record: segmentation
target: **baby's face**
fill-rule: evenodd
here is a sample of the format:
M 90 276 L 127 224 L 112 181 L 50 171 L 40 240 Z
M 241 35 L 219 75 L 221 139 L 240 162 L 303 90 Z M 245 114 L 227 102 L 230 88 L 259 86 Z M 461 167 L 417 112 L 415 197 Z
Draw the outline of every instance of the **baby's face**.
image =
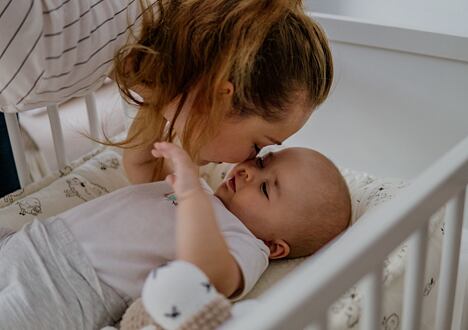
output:
M 265 241 L 269 241 L 280 238 L 288 231 L 294 230 L 294 223 L 288 223 L 293 209 L 301 203 L 306 203 L 311 197 L 309 188 L 312 184 L 309 179 L 310 166 L 307 166 L 306 148 L 289 148 L 275 153 L 270 153 L 261 158 L 250 160 L 239 164 L 232 169 L 224 181 L 218 188 L 215 194 L 233 214 L 237 216 L 256 237 Z

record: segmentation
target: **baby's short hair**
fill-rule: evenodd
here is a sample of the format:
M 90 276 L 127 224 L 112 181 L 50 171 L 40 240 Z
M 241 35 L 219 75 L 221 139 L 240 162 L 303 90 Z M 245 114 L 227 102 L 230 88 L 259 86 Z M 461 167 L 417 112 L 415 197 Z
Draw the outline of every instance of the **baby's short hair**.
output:
M 336 166 L 326 157 L 317 151 L 311 150 L 313 154 L 311 158 L 311 174 L 314 186 L 314 193 L 310 199 L 306 199 L 311 203 L 305 203 L 293 213 L 293 221 L 296 221 L 296 230 L 292 234 L 288 242 L 290 246 L 290 252 L 287 258 L 294 258 L 307 256 L 314 253 L 342 232 L 349 226 L 351 217 L 351 200 L 349 191 L 345 180 Z M 318 188 L 321 194 L 315 193 Z

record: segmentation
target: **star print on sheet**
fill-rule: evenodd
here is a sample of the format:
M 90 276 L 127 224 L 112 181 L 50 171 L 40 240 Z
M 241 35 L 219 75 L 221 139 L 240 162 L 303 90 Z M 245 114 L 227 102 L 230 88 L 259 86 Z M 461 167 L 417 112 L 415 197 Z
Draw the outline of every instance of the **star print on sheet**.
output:
M 172 318 L 178 318 L 176 317 L 180 316 L 180 312 L 178 311 L 176 306 L 172 306 L 172 311 L 169 313 L 165 313 L 164 316 Z
M 165 199 L 171 202 L 174 206 L 177 206 L 178 205 L 177 198 L 174 192 L 170 192 L 172 193 L 168 193 L 164 194 Z
M 207 290 L 207 292 L 210 292 L 211 287 L 211 283 L 207 282 L 202 282 L 201 285 L 204 286 Z

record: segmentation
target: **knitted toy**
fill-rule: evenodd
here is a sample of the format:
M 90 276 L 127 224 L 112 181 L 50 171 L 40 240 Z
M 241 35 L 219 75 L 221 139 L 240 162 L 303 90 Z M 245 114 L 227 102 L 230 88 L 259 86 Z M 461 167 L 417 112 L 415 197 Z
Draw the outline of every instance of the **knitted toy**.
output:
M 203 272 L 190 263 L 182 261 L 174 261 L 153 270 L 146 279 L 142 292 L 142 297 L 133 302 L 124 314 L 120 324 L 120 330 L 211 330 L 216 329 L 223 323 L 231 317 L 231 303 L 223 295 L 219 294 Z M 114 329 L 109 326 L 103 329 Z

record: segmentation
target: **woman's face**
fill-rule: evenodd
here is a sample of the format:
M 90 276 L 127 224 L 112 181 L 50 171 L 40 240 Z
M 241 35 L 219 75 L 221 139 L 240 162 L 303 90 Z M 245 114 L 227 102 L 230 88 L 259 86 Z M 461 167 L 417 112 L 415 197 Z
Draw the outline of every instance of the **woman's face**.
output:
M 269 122 L 258 116 L 252 116 L 244 118 L 228 118 L 222 124 L 217 135 L 209 142 L 201 148 L 199 156 L 200 161 L 198 165 L 204 165 L 210 162 L 218 163 L 220 162 L 235 163 L 254 158 L 259 150 L 266 146 L 274 144 L 280 144 L 286 139 L 303 127 L 312 112 L 309 109 L 305 108 L 302 95 L 298 95 L 297 100 L 297 104 L 291 105 L 286 118 L 280 121 L 273 122 Z M 177 135 L 181 136 L 186 121 L 192 105 L 194 93 L 189 93 L 188 97 L 182 108 L 182 110 L 176 121 L 174 128 Z M 164 114 L 167 120 L 171 121 L 181 97 L 178 97 L 170 104 Z M 228 98 L 232 97 L 233 89 L 229 82 L 226 86 L 224 95 Z
M 259 150 L 266 146 L 274 144 L 280 144 L 286 139 L 303 127 L 305 123 L 310 115 L 310 111 L 306 112 L 298 107 L 297 109 L 291 109 L 290 114 L 285 120 L 271 123 L 257 116 L 254 116 L 242 119 L 229 119 L 221 125 L 219 133 L 209 142 L 201 148 L 200 153 L 201 165 L 211 162 L 218 162 L 237 163 L 245 160 L 254 158 L 257 154 Z

